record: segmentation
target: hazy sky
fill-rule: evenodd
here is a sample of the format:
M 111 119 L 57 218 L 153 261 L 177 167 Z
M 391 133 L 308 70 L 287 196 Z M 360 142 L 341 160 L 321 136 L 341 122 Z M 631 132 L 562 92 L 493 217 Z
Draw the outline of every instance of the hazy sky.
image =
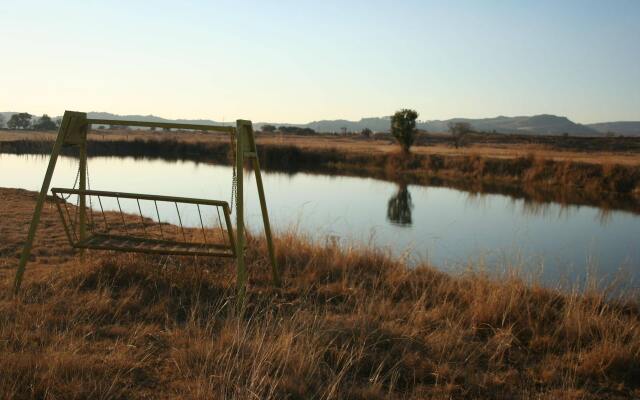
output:
M 255 121 L 305 122 L 313 120 L 388 115 L 402 106 L 417 109 L 421 119 L 554 113 L 585 123 L 609 120 L 640 120 L 640 0 L 512 1 L 264 1 L 0 1 L 0 111 L 24 111 L 60 115 L 65 109 L 133 114 L 153 114 L 171 118 L 251 119 Z

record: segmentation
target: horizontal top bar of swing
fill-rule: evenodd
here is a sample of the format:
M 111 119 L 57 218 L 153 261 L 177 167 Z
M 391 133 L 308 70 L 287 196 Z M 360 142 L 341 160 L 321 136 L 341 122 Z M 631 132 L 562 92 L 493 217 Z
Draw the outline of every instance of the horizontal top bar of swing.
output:
M 217 200 L 203 199 L 169 196 L 118 192 L 91 190 L 70 189 L 64 188 L 52 188 L 51 191 L 55 194 L 63 194 L 86 195 L 90 196 L 113 197 L 132 199 L 158 201 L 205 205 L 216 206 L 222 206 L 225 210 L 229 207 L 227 201 Z
M 184 129 L 212 131 L 235 132 L 236 128 L 232 126 L 209 125 L 199 124 L 174 123 L 168 122 L 135 121 L 129 120 L 92 119 L 88 118 L 86 123 L 91 124 L 116 125 L 123 126 L 153 127 L 162 128 Z

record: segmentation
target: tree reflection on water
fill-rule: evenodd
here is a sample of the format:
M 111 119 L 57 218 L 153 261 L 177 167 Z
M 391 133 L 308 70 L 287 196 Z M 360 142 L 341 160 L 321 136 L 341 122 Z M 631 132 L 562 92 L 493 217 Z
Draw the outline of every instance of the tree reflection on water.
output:
M 406 184 L 400 183 L 396 194 L 389 199 L 387 209 L 387 219 L 393 223 L 402 226 L 411 226 L 412 222 L 412 213 L 413 205 L 410 192 L 409 192 Z

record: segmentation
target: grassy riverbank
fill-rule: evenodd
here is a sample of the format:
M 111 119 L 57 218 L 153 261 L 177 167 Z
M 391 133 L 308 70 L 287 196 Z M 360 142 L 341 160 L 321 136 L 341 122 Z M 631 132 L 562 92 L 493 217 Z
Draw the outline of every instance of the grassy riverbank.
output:
M 33 206 L 35 193 L 0 188 L 0 398 L 315 398 L 338 399 L 417 398 L 631 398 L 640 395 L 640 309 L 636 299 L 607 301 L 605 293 L 594 289 L 581 294 L 547 290 L 509 275 L 496 280 L 476 271 L 453 277 L 426 266 L 411 270 L 399 261 L 369 249 L 346 249 L 314 244 L 296 235 L 277 236 L 278 258 L 284 269 L 284 288 L 272 289 L 263 239 L 251 238 L 247 257 L 250 274 L 248 307 L 242 315 L 233 311 L 234 271 L 229 261 L 90 252 L 83 263 L 68 250 L 51 204 L 45 207 L 42 227 L 20 296 L 16 300 L 7 295 L 20 247 Z
M 504 194 L 536 202 L 553 202 L 572 205 L 589 205 L 607 209 L 640 212 L 640 154 L 632 148 L 629 152 L 562 151 L 540 145 L 527 145 L 519 142 L 500 145 L 493 143 L 458 149 L 440 144 L 416 147 L 411 156 L 407 157 L 397 153 L 397 147 L 379 140 L 373 141 L 346 139 L 292 137 L 279 139 L 275 136 L 259 137 L 259 154 L 263 169 L 288 173 L 303 172 L 373 177 L 405 184 L 426 184 L 434 186 L 447 186 L 472 192 Z M 88 149 L 90 155 L 103 156 L 143 157 L 218 163 L 229 163 L 229 144 L 223 135 L 167 134 L 133 132 L 129 134 L 122 133 L 91 134 Z M 5 134 L 0 143 L 0 152 L 16 154 L 49 154 L 52 144 L 50 135 L 41 133 L 40 140 L 36 134 Z M 66 149 L 66 154 L 73 154 L 74 148 Z

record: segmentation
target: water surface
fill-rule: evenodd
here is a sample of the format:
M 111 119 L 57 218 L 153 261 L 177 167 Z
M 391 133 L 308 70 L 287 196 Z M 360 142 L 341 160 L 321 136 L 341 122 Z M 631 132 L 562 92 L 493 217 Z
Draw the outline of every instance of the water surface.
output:
M 272 224 L 276 232 L 294 228 L 320 241 L 337 240 L 341 245 L 364 244 L 383 248 L 414 263 L 424 261 L 447 271 L 461 270 L 469 265 L 482 266 L 490 271 L 513 267 L 532 272 L 551 285 L 563 280 L 569 284 L 581 281 L 590 273 L 606 282 L 623 270 L 633 287 L 640 276 L 640 217 L 624 211 L 607 211 L 587 206 L 564 206 L 556 203 L 536 204 L 502 195 L 476 195 L 456 189 L 396 184 L 372 179 L 308 174 L 262 173 Z M 91 189 L 230 200 L 232 171 L 230 167 L 183 161 L 148 160 L 128 158 L 94 157 L 89 160 Z M 48 162 L 47 157 L 0 154 L 0 186 L 39 190 Z M 254 231 L 261 231 L 261 215 L 252 173 L 245 172 L 245 197 L 247 225 Z M 77 160 L 69 157 L 60 157 L 52 186 L 72 187 L 77 171 Z M 185 225 L 199 225 L 197 214 L 183 216 Z M 135 204 L 123 204 L 125 211 L 136 212 Z M 142 210 L 147 216 L 155 218 L 151 210 Z M 169 222 L 177 222 L 176 216 L 167 216 Z M 116 204 L 106 204 L 107 208 L 115 209 Z

